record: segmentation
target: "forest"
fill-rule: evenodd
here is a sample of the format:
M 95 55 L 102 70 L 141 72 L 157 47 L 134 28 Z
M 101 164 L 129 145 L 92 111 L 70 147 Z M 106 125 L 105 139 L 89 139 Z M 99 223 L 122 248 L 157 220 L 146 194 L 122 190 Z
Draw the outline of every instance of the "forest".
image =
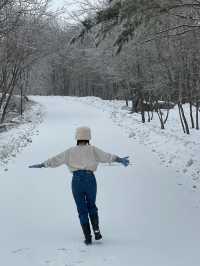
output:
M 117 99 L 125 101 L 128 106 L 131 102 L 130 113 L 139 113 L 143 123 L 152 121 L 156 115 L 159 118 L 161 129 L 165 129 L 171 109 L 177 106 L 180 117 L 180 122 L 184 133 L 190 134 L 191 129 L 199 129 L 200 89 L 200 59 L 199 55 L 200 39 L 200 1 L 195 0 L 100 0 L 95 2 L 88 0 L 75 1 L 79 4 L 79 9 L 75 12 L 68 12 L 68 16 L 63 21 L 61 12 L 49 10 L 50 0 L 0 0 L 0 124 L 8 123 L 9 114 L 13 111 L 12 98 L 20 97 L 20 107 L 16 111 L 23 115 L 26 96 L 30 94 L 44 95 L 83 96 L 94 96 L 109 100 Z M 189 109 L 189 117 L 185 114 Z

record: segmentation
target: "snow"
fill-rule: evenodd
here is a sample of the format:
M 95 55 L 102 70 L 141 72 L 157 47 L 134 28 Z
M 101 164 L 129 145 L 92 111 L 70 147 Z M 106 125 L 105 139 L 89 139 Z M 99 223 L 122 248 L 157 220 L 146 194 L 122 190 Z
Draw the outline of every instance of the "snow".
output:
M 42 122 L 43 112 L 43 111 L 42 107 L 38 104 L 35 103 L 31 105 L 30 110 L 28 110 L 24 113 L 22 117 L 18 116 L 12 119 L 12 127 L 10 130 L 3 132 L 0 133 L 0 165 L 5 167 L 5 170 L 7 170 L 6 166 L 9 160 L 16 156 L 17 152 L 21 151 L 21 150 L 33 141 L 31 139 L 32 135 L 33 135 L 38 133 L 36 128 L 38 124 L 38 123 Z
M 124 106 L 124 102 L 116 101 L 102 101 L 101 99 L 93 97 L 86 97 L 81 99 L 81 101 L 88 104 L 101 109 L 102 110 L 109 113 L 112 120 L 125 130 L 125 131 L 133 140 L 145 145 L 158 156 L 160 163 L 164 164 L 167 167 L 174 168 L 179 173 L 184 174 L 191 179 L 194 184 L 198 186 L 200 182 L 200 166 L 199 162 L 200 144 L 200 131 L 191 128 L 191 135 L 183 134 L 177 107 L 170 111 L 169 118 L 165 130 L 161 130 L 159 120 L 156 114 L 154 114 L 154 120 L 150 123 L 141 124 L 141 115 L 137 114 L 130 114 Z M 189 106 L 185 105 L 184 108 L 189 122 Z
M 121 103 L 104 101 L 94 98 L 87 98 L 81 99 L 66 97 L 33 97 L 33 99 L 45 107 L 44 121 L 37 126 L 38 134 L 32 135 L 32 143 L 20 152 L 15 159 L 8 162 L 8 171 L 4 172 L 4 167 L 0 168 L 0 208 L 1 212 L 0 227 L 0 254 L 1 264 L 5 266 L 38 266 L 42 265 L 57 266 L 74 266 L 78 265 L 89 266 L 117 266 L 121 265 L 130 266 L 134 265 L 141 266 L 199 266 L 200 262 L 199 245 L 200 234 L 199 230 L 200 218 L 199 214 L 200 200 L 199 196 L 191 186 L 191 178 L 182 172 L 176 172 L 176 168 L 166 166 L 161 164 L 156 152 L 152 153 L 152 144 L 157 150 L 162 139 L 154 137 L 156 143 L 147 145 L 141 139 L 142 130 L 147 139 L 151 140 L 147 133 L 152 134 L 159 134 L 156 128 L 151 132 L 152 125 L 142 125 L 137 117 L 130 118 L 126 111 L 119 108 Z M 82 235 L 71 191 L 71 175 L 65 166 L 54 169 L 28 169 L 28 165 L 41 162 L 74 144 L 74 134 L 76 127 L 81 125 L 91 126 L 93 136 L 92 143 L 105 150 L 123 156 L 129 155 L 132 163 L 130 167 L 126 168 L 116 164 L 111 166 L 101 165 L 96 173 L 98 188 L 98 195 L 97 202 L 99 209 L 101 227 L 104 238 L 102 242 L 88 247 L 82 243 Z M 193 134 L 187 141 L 197 141 Z M 193 162 L 190 167 L 195 164 L 195 158 L 191 158 Z M 135 133 L 132 137 L 128 137 L 130 133 Z M 177 139 L 178 146 L 181 139 Z M 122 121 L 123 116 L 127 123 Z

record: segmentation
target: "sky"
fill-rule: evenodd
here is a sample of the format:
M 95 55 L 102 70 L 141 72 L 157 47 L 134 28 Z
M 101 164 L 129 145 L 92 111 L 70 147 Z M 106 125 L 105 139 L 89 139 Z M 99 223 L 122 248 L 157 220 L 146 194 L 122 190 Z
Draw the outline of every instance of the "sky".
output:
M 51 0 L 51 4 L 49 5 L 53 8 L 51 9 L 55 9 L 55 10 L 63 7 L 64 5 L 67 9 L 72 10 L 79 8 L 77 7 L 79 6 L 75 3 L 78 1 L 72 0 Z
M 59 17 L 62 18 L 69 23 L 73 23 L 71 24 L 77 23 L 77 19 L 75 15 L 75 18 L 72 18 L 71 14 L 74 12 L 75 13 L 80 13 L 78 12 L 80 9 L 80 5 L 76 2 L 79 2 L 76 0 L 51 0 L 49 7 L 51 8 L 49 9 L 54 11 L 57 10 L 64 8 L 64 14 L 63 14 Z M 90 0 L 91 4 L 92 2 L 93 4 L 98 2 L 98 0 Z
M 74 10 L 78 9 L 79 5 L 79 4 L 76 3 L 79 1 L 73 0 L 51 0 L 51 6 L 55 9 L 60 8 L 64 6 L 68 9 L 70 10 Z M 97 0 L 90 0 L 91 3 L 96 3 L 99 1 Z
M 68 13 L 70 13 L 74 11 L 77 11 L 78 9 L 77 1 L 75 0 L 51 0 L 49 7 L 51 11 L 52 10 L 54 11 L 62 9 L 64 6 L 65 13 L 61 15 L 61 17 L 68 20 L 68 22 L 72 23 L 76 21 L 72 20 Z
M 70 0 L 71 1 L 65 0 L 52 0 L 51 6 L 56 9 L 62 7 L 65 3 L 70 2 L 72 1 Z

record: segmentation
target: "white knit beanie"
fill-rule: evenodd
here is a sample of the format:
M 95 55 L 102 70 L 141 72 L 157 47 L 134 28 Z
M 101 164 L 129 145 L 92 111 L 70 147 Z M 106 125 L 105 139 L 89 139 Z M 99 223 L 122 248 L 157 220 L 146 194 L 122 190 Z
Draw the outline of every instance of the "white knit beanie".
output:
M 89 127 L 80 127 L 76 129 L 76 134 L 75 136 L 76 140 L 91 140 L 91 131 Z

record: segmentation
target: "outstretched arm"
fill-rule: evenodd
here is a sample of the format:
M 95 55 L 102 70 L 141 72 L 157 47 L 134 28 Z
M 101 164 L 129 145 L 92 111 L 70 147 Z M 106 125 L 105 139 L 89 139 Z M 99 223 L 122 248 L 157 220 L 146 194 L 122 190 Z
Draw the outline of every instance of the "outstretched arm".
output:
M 122 158 L 118 157 L 117 157 L 115 161 L 116 162 L 120 163 L 124 165 L 126 167 L 130 164 L 129 157 L 129 156 L 125 157 Z
M 63 152 L 55 156 L 40 164 L 32 165 L 28 167 L 31 168 L 38 168 L 49 167 L 54 168 L 59 166 L 63 164 L 67 164 L 68 152 L 69 151 L 64 151 L 66 152 Z
M 121 158 L 116 155 L 113 155 L 109 153 L 107 153 L 96 147 L 94 147 L 94 153 L 97 161 L 101 163 L 107 163 L 116 162 L 121 163 L 125 166 L 128 166 L 129 164 L 129 157 L 125 157 Z
M 117 157 L 118 156 L 105 152 L 102 150 L 94 146 L 93 147 L 94 151 L 94 155 L 97 162 L 102 163 L 110 163 L 115 161 Z
M 31 165 L 30 164 L 29 168 L 41 168 L 45 167 L 44 163 L 39 164 Z

